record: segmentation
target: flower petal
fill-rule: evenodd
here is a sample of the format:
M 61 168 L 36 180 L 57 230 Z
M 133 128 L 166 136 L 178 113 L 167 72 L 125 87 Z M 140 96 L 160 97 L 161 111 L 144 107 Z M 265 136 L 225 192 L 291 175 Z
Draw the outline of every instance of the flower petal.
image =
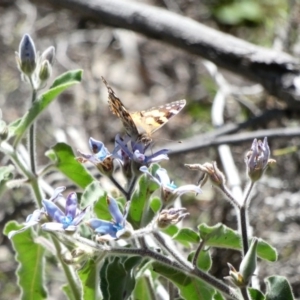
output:
M 155 182 L 160 186 L 161 186 L 161 182 L 158 180 L 160 179 L 158 179 L 151 174 L 149 170 L 146 166 L 141 166 L 139 170 L 144 173 L 146 174 Z
M 159 168 L 156 172 L 155 177 L 157 177 L 159 180 L 161 184 L 161 185 L 165 186 L 170 185 L 170 179 L 168 175 L 167 170 L 163 168 Z
M 49 201 L 56 202 L 56 200 L 59 200 L 57 199 L 64 196 L 61 194 L 64 190 L 65 192 L 66 187 L 64 186 L 60 187 L 59 187 L 54 190 L 53 194 L 49 200 Z
M 63 225 L 63 224 L 55 222 L 46 222 L 48 223 L 44 223 L 41 227 L 43 230 L 48 231 L 64 232 L 65 231 Z
M 123 215 L 120 210 L 117 202 L 113 197 L 107 196 L 107 202 L 110 213 L 112 216 L 114 220 L 117 224 L 122 224 L 122 226 L 124 222 L 124 218 Z
M 80 223 L 85 216 L 90 206 L 88 206 L 82 210 L 73 220 L 72 224 L 76 226 Z
M 57 222 L 61 222 L 61 218 L 65 217 L 65 214 L 61 211 L 59 207 L 55 205 L 52 201 L 47 200 L 43 200 L 42 202 L 46 211 L 47 215 L 51 217 L 51 219 L 57 221 Z
M 92 228 L 94 232 L 104 235 L 105 234 L 107 234 L 115 238 L 116 238 L 116 234 L 117 230 L 115 226 L 112 222 L 104 221 L 106 220 L 97 219 L 93 218 L 95 219 L 91 219 L 85 223 Z
M 68 217 L 73 220 L 76 214 L 77 206 L 77 196 L 75 192 L 71 192 L 67 197 L 66 203 L 65 212 L 66 217 Z
M 110 153 L 101 141 L 98 141 L 94 139 L 91 137 L 89 140 L 89 145 L 91 150 L 100 161 L 103 161 L 106 157 L 110 155 Z
M 194 193 L 198 194 L 202 193 L 202 191 L 198 186 L 190 184 L 191 185 L 185 185 L 178 188 L 174 190 L 174 193 L 176 193 L 178 197 L 179 196 L 186 193 L 191 192 L 196 192 Z
M 16 234 L 17 234 L 24 231 L 29 228 L 34 226 L 39 223 L 40 217 L 42 213 L 42 211 L 38 209 L 34 211 L 33 214 L 29 215 L 26 220 L 25 226 L 22 228 L 21 229 L 9 232 L 8 237 L 10 239 Z

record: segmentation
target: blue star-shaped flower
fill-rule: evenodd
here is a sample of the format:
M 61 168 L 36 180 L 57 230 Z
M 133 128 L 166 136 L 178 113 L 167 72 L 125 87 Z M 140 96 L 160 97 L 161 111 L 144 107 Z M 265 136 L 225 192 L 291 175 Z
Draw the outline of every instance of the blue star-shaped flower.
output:
M 126 221 L 127 213 L 122 214 L 115 199 L 107 195 L 107 201 L 106 199 L 108 205 L 109 211 L 113 219 L 112 221 L 108 221 L 95 218 L 90 219 L 85 223 L 91 228 L 92 228 L 95 233 L 101 235 L 101 238 L 98 240 L 107 241 L 130 235 L 128 223 Z

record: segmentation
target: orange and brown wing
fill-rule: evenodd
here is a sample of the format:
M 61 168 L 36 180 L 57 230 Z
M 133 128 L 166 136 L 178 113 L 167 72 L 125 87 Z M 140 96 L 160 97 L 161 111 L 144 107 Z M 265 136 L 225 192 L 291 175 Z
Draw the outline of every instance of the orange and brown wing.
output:
M 139 112 L 130 113 L 131 117 L 137 128 L 141 128 L 149 135 L 150 135 L 167 123 L 170 119 L 176 115 L 182 110 L 186 103 L 186 100 L 178 100 L 159 107 L 153 107 L 147 110 Z
M 112 88 L 111 88 L 103 77 L 102 78 L 102 79 L 107 88 L 109 96 L 108 97 L 108 101 L 109 107 L 113 114 L 120 118 L 127 134 L 131 137 L 136 138 L 140 135 L 134 121 L 131 116 L 131 115 L 125 107 L 121 101 L 116 95 Z

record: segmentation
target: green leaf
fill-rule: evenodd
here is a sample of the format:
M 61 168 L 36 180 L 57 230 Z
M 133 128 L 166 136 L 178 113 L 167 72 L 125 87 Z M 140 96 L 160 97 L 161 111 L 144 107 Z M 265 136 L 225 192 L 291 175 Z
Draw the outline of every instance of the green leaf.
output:
M 101 197 L 106 196 L 106 193 L 105 192 L 98 181 L 94 181 L 88 185 L 85 189 L 81 197 L 80 206 L 81 209 L 86 207 L 87 206 L 93 206 Z
M 99 287 L 98 289 L 99 283 L 98 285 L 99 280 L 98 275 L 98 270 L 97 265 L 94 260 L 89 259 L 86 263 L 83 268 L 78 271 L 78 274 L 80 279 L 82 283 L 83 291 L 83 300 L 96 300 L 100 298 L 99 293 L 100 295 Z
M 94 180 L 91 174 L 86 170 L 82 164 L 77 161 L 74 155 L 72 148 L 68 145 L 64 143 L 58 143 L 48 151 L 46 152 L 46 156 L 47 156 L 56 163 L 57 169 L 65 175 L 80 187 L 84 189 L 86 187 Z
M 152 209 L 150 209 L 149 205 L 150 197 L 155 190 L 157 189 L 157 185 L 152 182 L 148 179 L 146 175 L 142 175 L 139 180 L 138 184 L 139 186 L 134 193 L 132 197 L 131 203 L 128 215 L 128 221 L 130 222 L 134 229 L 138 229 L 142 227 L 147 225 L 152 219 L 154 217 L 154 213 Z
M 200 239 L 200 238 L 199 234 L 192 230 L 193 229 L 187 228 L 183 228 L 179 230 L 173 237 L 174 240 L 182 242 L 197 243 L 199 243 Z
M 76 83 L 80 83 L 82 79 L 82 75 L 83 71 L 79 69 L 79 70 L 68 71 L 62 74 L 55 79 L 51 87 L 50 86 L 50 90 L 56 88 L 62 88 L 60 87 L 74 82 Z
M 66 295 L 68 300 L 77 300 L 76 297 L 73 292 L 70 286 L 71 285 L 65 284 L 67 285 L 62 286 L 62 289 L 65 294 Z
M 226 300 L 223 296 L 219 291 L 216 291 L 215 295 L 213 296 L 213 300 Z
M 97 218 L 109 221 L 113 220 L 112 219 L 112 217 L 109 211 L 107 201 L 107 194 L 105 193 L 101 195 L 100 194 L 98 199 L 95 203 L 94 208 L 94 212 Z
M 161 230 L 163 232 L 171 237 L 173 237 L 179 230 L 177 226 L 175 225 L 172 225 L 168 226 L 168 227 Z
M 138 300 L 153 300 L 153 298 L 151 292 L 151 286 L 149 286 L 149 282 L 151 279 L 151 277 L 142 276 L 138 278 L 137 279 L 133 295 L 133 299 Z
M 263 293 L 259 290 L 252 288 L 248 288 L 248 291 L 250 296 L 250 300 L 265 300 L 265 297 Z
M 266 300 L 294 300 L 294 298 L 291 287 L 289 283 L 285 277 L 281 276 L 270 276 L 265 280 L 267 287 Z
M 211 257 L 210 252 L 209 250 L 201 250 L 199 255 L 198 256 L 196 264 L 198 268 L 204 271 L 209 271 L 212 265 L 212 261 Z M 193 258 L 194 258 L 195 252 L 196 251 L 193 251 L 189 254 L 188 259 L 191 263 Z
M 13 247 L 16 253 L 16 259 L 19 264 L 18 268 L 16 273 L 18 278 L 18 283 L 22 291 L 21 299 L 25 300 L 32 299 L 38 300 L 43 299 L 47 299 L 47 292 L 44 286 L 44 251 L 43 247 L 35 243 L 33 237 L 32 239 L 31 230 L 27 230 L 18 234 L 17 234 L 11 239 Z M 14 230 L 18 230 L 23 227 L 14 221 L 9 221 L 6 225 L 3 233 L 7 235 L 10 231 Z
M 101 291 L 103 295 L 103 299 L 110 300 L 125 300 L 129 298 L 133 291 L 135 286 L 135 273 L 132 269 L 141 262 L 141 257 L 119 258 L 121 257 L 110 257 L 105 260 L 103 265 L 100 270 L 100 285 Z
M 65 90 L 73 85 L 78 84 L 81 80 L 82 74 L 82 70 L 77 70 L 73 71 L 70 71 L 63 74 L 57 78 L 51 88 L 47 91 L 40 95 L 36 101 L 34 102 L 29 110 L 21 119 L 17 120 L 9 125 L 9 136 L 11 137 L 15 135 L 17 136 L 14 142 L 14 146 L 18 144 L 30 126 L 36 119 L 50 104 L 55 98 Z
M 157 262 L 152 263 L 153 270 L 171 281 L 176 285 L 180 292 L 180 296 L 187 300 L 192 299 L 203 300 L 212 299 L 215 293 L 214 289 L 204 282 L 198 279 L 185 275 L 183 272 L 179 271 Z
M 208 226 L 205 224 L 201 224 L 198 226 L 200 237 L 204 240 L 206 245 L 214 247 L 223 248 L 229 249 L 242 250 L 241 245 L 241 238 L 239 234 L 235 231 L 228 227 L 224 225 L 219 223 L 214 226 Z M 277 251 L 270 245 L 266 242 L 259 238 L 257 249 L 257 255 L 261 258 L 270 261 L 277 261 Z M 249 244 L 251 241 L 249 239 Z
M 151 199 L 150 206 L 154 213 L 158 213 L 160 210 L 162 206 L 162 204 L 160 198 L 156 197 L 155 197 Z

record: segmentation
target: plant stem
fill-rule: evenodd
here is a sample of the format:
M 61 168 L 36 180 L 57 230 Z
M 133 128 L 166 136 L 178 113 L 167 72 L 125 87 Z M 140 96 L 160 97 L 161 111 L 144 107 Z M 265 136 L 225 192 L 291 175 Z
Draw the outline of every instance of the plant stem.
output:
M 122 194 L 126 197 L 126 199 L 128 198 L 128 194 L 125 190 L 115 179 L 111 174 L 109 177 L 109 178 L 113 184 L 118 188 L 116 189 L 119 189 Z
M 241 205 L 239 203 L 233 196 L 229 190 L 226 186 L 227 185 L 223 184 L 220 187 L 220 188 L 223 192 L 228 198 L 234 207 L 239 208 L 240 208 Z
M 245 286 L 244 288 L 240 288 L 240 290 L 242 294 L 244 300 L 249 300 L 249 297 L 247 292 L 247 288 Z
M 245 196 L 244 197 L 242 206 L 240 207 L 239 214 L 239 226 L 241 233 L 243 249 L 243 255 L 245 256 L 249 248 L 248 239 L 248 220 L 247 222 L 248 216 L 248 201 L 250 193 L 254 185 L 255 184 L 251 181 L 247 188 L 245 192 Z
M 168 253 L 174 257 L 176 261 L 180 263 L 186 270 L 190 270 L 192 269 L 192 265 L 185 259 L 181 256 L 182 255 L 173 249 L 176 247 L 170 247 L 166 242 L 166 241 L 159 232 L 153 232 L 153 235 L 154 237 L 158 242 Z
M 169 300 L 174 300 L 175 298 L 175 289 L 173 283 L 170 281 L 168 281 L 168 288 L 169 296 Z
M 108 255 L 123 255 L 127 256 L 129 255 L 146 257 L 150 258 L 167 266 L 173 268 L 178 271 L 186 273 L 188 275 L 202 280 L 220 291 L 230 299 L 239 299 L 235 295 L 235 291 L 227 285 L 213 277 L 211 275 L 196 268 L 191 268 L 188 270 L 183 270 L 182 265 L 162 254 L 153 251 L 147 248 L 146 249 L 132 248 L 114 248 L 107 245 L 101 245 L 94 242 L 88 239 L 79 236 L 75 236 L 76 240 L 94 249 L 102 252 L 106 251 Z
M 75 273 L 72 268 L 73 267 L 68 266 L 62 259 L 61 257 L 61 253 L 62 251 L 60 243 L 53 234 L 52 236 L 51 234 L 52 240 L 53 242 L 57 253 L 56 258 L 57 256 L 59 260 L 64 271 L 66 278 L 68 282 L 68 286 L 71 291 L 72 291 L 74 298 L 75 299 L 82 299 L 82 297 L 77 278 L 76 277 Z
M 239 221 L 239 226 L 241 233 L 243 249 L 243 255 L 245 256 L 247 252 L 249 247 L 248 243 L 248 239 L 247 222 L 247 209 L 243 205 L 240 209 L 239 214 L 240 212 Z
M 201 251 L 203 248 L 205 244 L 205 243 L 202 239 L 202 242 L 201 240 L 195 252 L 192 263 L 194 267 L 196 266 L 197 262 L 199 256 Z
M 30 160 L 30 164 L 31 170 L 34 175 L 36 175 L 36 152 L 35 146 L 36 148 L 35 133 L 35 124 L 33 123 L 30 127 L 28 137 L 28 148 Z M 33 84 L 31 84 L 32 86 L 32 104 L 36 101 L 37 93 L 36 89 L 33 86 Z

